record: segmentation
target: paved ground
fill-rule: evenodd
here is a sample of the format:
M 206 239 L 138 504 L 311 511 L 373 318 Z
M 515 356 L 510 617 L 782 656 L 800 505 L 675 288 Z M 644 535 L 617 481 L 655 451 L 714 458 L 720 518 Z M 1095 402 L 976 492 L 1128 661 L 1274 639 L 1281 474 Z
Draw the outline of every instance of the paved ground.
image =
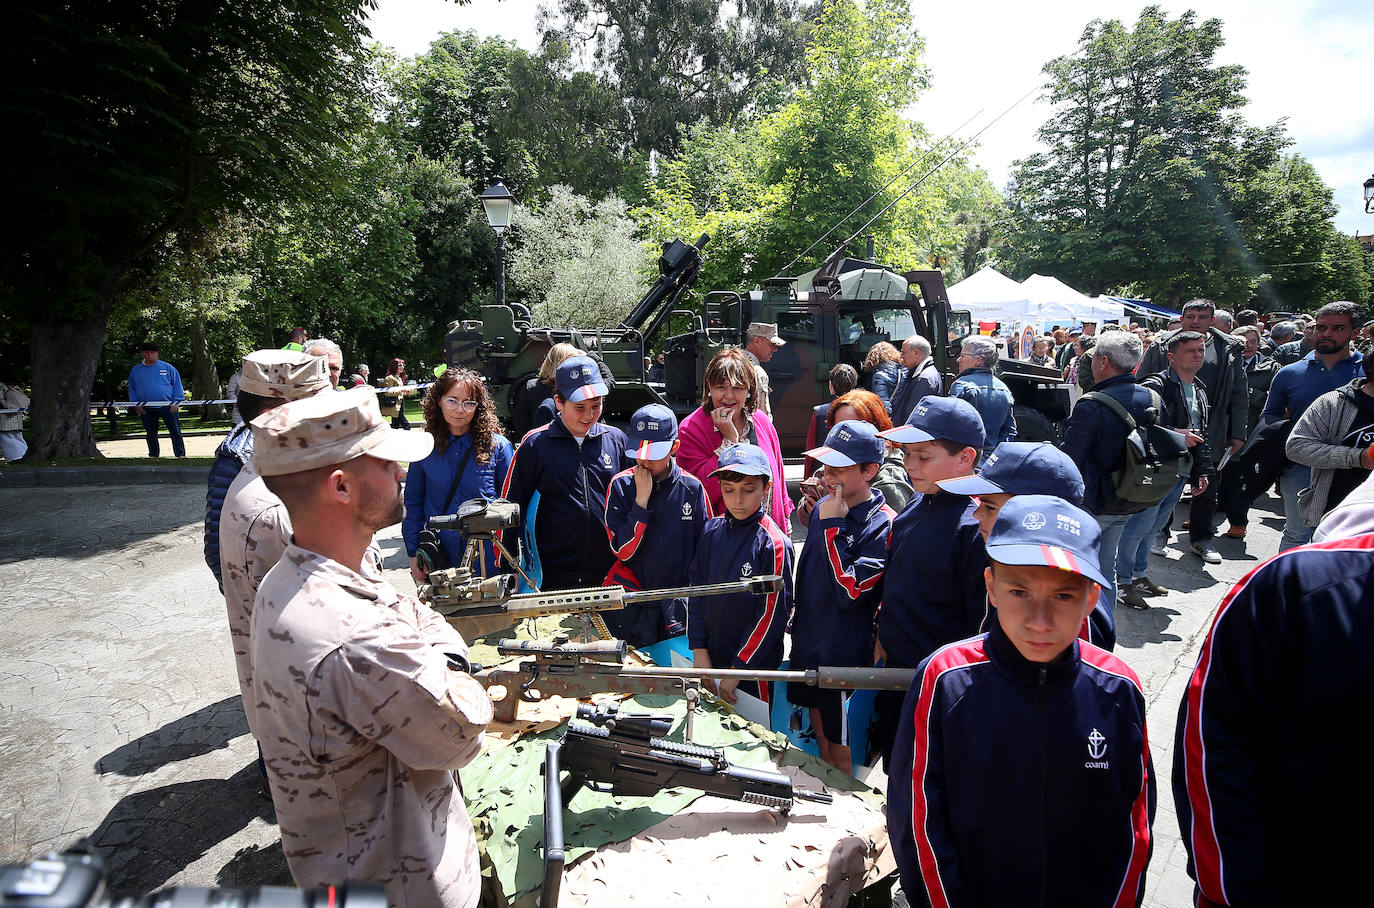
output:
M 0 489 L 0 625 L 6 629 L 0 641 L 0 860 L 15 861 L 90 835 L 109 861 L 117 891 L 146 890 L 170 884 L 222 886 L 288 881 L 269 802 L 257 795 L 253 745 L 242 716 L 220 598 L 200 553 L 204 491 L 193 486 Z M 1185 906 L 1190 895 L 1168 781 L 1177 703 L 1220 594 L 1278 545 L 1274 499 L 1255 513 L 1248 544 L 1225 539 L 1218 544 L 1229 560 L 1213 569 L 1176 549 L 1151 572 L 1176 591 L 1148 612 L 1121 613 L 1119 653 L 1139 672 L 1145 685 L 1160 794 L 1147 905 Z M 382 540 L 394 584 L 411 589 L 394 528 Z

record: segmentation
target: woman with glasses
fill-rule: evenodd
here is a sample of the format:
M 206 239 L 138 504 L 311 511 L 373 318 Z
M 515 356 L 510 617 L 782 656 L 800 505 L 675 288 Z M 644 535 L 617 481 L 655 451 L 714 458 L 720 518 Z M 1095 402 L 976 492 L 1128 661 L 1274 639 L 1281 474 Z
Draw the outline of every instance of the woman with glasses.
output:
M 423 558 L 419 548 L 421 531 L 430 517 L 455 513 L 462 502 L 475 498 L 497 499 L 513 456 L 513 447 L 502 433 L 488 390 L 477 372 L 451 369 L 444 372 L 428 389 L 422 403 L 425 428 L 435 439 L 434 451 L 422 461 L 410 464 L 405 486 L 405 515 L 402 527 L 411 573 L 417 583 L 424 581 L 433 565 L 429 551 Z M 459 564 L 466 542 L 457 531 L 438 532 L 439 548 L 445 567 Z M 493 551 L 483 553 L 488 573 L 494 573 L 496 563 Z

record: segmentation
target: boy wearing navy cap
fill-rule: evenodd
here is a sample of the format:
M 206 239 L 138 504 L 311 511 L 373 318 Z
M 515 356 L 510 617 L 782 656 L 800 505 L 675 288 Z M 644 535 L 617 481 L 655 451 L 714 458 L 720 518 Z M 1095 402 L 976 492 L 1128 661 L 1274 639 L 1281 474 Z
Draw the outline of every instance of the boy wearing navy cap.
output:
M 637 409 L 630 421 L 628 456 L 635 459 L 635 465 L 613 477 L 605 502 L 605 526 L 615 561 L 605 579 L 605 584 L 618 584 L 632 590 L 666 588 L 684 585 L 704 526 L 711 515 L 701 481 L 679 469 L 673 457 L 679 445 L 677 420 L 671 409 L 655 403 Z M 681 598 L 605 612 L 602 616 L 612 634 L 636 646 L 646 646 L 686 632 L 686 600 Z
M 1106 583 L 1098 566 L 1099 527 L 1090 515 L 1057 496 L 1018 495 L 1003 506 L 987 542 L 986 592 L 995 607 L 989 633 L 942 647 L 922 663 L 903 706 L 889 776 L 887 808 L 888 827 L 904 890 L 912 905 L 1011 905 L 1033 900 L 1046 905 L 1109 906 L 1141 903 L 1151 844 L 1155 783 L 1148 742 L 1143 692 L 1135 673 L 1121 660 L 1075 637 Z
M 893 522 L 882 604 L 879 611 L 877 655 L 887 666 L 913 668 L 939 646 L 979 633 L 986 612 L 983 576 L 986 560 L 971 498 L 940 490 L 937 481 L 972 473 L 980 457 L 985 435 L 982 419 L 972 404 L 957 398 L 926 396 L 915 407 L 905 424 L 878 434 L 903 446 L 907 473 L 917 493 Z M 903 698 L 899 693 L 881 692 L 876 701 L 878 737 L 884 757 L 891 757 L 891 739 Z
M 599 423 L 606 390 L 596 361 L 585 355 L 566 358 L 557 368 L 555 398 L 560 411 L 557 419 L 528 433 L 516 449 L 502 491 L 502 497 L 518 503 L 526 520 L 531 499 L 540 496 L 534 525 L 535 553 L 544 591 L 601 585 L 614 559 L 605 532 L 605 504 L 611 478 L 631 462 L 625 455 L 629 441 L 621 430 Z M 506 542 L 508 549 L 518 539 L 519 533 L 512 529 Z
M 875 643 L 874 618 L 882 593 L 881 583 L 887 563 L 889 534 L 896 514 L 886 503 L 881 492 L 870 487 L 884 457 L 886 445 L 870 422 L 846 419 L 830 429 L 823 446 L 804 452 L 824 465 L 828 494 L 817 503 L 808 531 L 808 542 L 798 560 L 790 664 L 794 670 L 811 670 L 819 665 L 870 666 Z M 821 758 L 845 772 L 852 772 L 843 692 L 791 684 L 787 696 L 793 704 L 809 708 Z
M 736 581 L 756 576 L 782 575 L 782 590 L 762 596 L 746 593 L 688 598 L 688 636 L 696 667 L 773 670 L 781 664 L 783 653 L 783 634 L 792 610 L 793 584 L 793 547 L 790 539 L 767 514 L 766 503 L 771 501 L 771 469 L 765 452 L 754 444 L 734 444 L 722 450 L 712 475 L 720 480 L 726 513 L 707 522 L 687 579 L 691 585 Z M 717 690 L 727 701 L 736 701 L 736 688 L 771 703 L 770 687 L 767 682 L 721 680 Z
M 985 543 L 1002 507 L 1016 495 L 1036 494 L 1062 497 L 1076 506 L 1081 506 L 1086 486 L 1079 469 L 1070 457 L 1048 442 L 1002 442 L 974 475 L 939 481 L 938 485 L 945 491 L 974 497 L 976 504 L 974 515 Z M 1112 608 L 1114 600 L 1112 588 L 1107 586 L 1079 636 L 1109 651 L 1114 648 L 1116 638 Z M 1107 576 L 1100 562 L 1099 569 Z

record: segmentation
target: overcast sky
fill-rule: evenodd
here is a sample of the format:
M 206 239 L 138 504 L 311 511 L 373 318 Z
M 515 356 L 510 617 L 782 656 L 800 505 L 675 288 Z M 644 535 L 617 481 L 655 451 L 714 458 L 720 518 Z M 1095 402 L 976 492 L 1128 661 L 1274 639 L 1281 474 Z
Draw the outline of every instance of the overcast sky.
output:
M 1162 3 L 1171 17 L 1191 8 L 1202 18 L 1221 18 L 1226 40 L 1218 62 L 1240 64 L 1249 71 L 1246 115 L 1252 124 L 1265 125 L 1286 117 L 1295 149 L 1312 161 L 1332 191 L 1340 210 L 1335 223 L 1345 233 L 1374 234 L 1374 216 L 1363 212 L 1362 183 L 1374 173 L 1374 104 L 1370 94 L 1374 24 L 1368 5 L 1343 0 L 1199 0 L 1193 3 Z M 1132 25 L 1145 3 L 1116 0 L 1060 0 L 1052 4 L 990 0 L 974 4 L 912 0 L 917 28 L 923 36 L 934 86 L 911 111 L 935 136 L 945 135 L 981 107 L 985 111 L 962 135 L 971 134 L 1044 80 L 1039 70 L 1049 59 L 1072 51 L 1085 25 L 1094 18 L 1117 18 Z M 476 0 L 465 7 L 446 0 L 382 0 L 371 21 L 373 37 L 408 57 L 424 52 L 440 32 L 469 28 L 483 35 L 499 35 L 531 50 L 537 43 L 535 20 L 540 0 Z M 1035 132 L 1049 112 L 1036 93 L 984 133 L 974 159 L 1004 188 L 1011 162 L 1036 148 Z

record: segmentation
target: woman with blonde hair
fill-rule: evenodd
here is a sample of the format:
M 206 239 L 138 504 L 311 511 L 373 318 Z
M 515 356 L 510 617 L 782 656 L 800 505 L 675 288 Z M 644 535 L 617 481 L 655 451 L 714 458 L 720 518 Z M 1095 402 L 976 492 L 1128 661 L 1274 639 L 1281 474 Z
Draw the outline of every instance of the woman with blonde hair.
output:
M 548 351 L 537 374 L 529 377 L 511 401 L 510 435 L 518 442 L 530 429 L 549 424 L 557 414 L 553 398 L 556 371 L 559 364 L 572 355 L 584 355 L 582 350 L 570 343 L 555 343 Z
M 771 420 L 759 407 L 759 389 L 753 365 L 741 349 L 730 347 L 718 352 L 709 363 L 704 377 L 702 405 L 683 419 L 679 427 L 680 448 L 678 454 L 678 466 L 702 481 L 714 515 L 725 513 L 720 483 L 709 474 L 718 467 L 718 455 L 726 446 L 743 442 L 758 445 L 767 455 L 772 473 L 772 499 L 768 511 L 775 523 L 786 532 L 793 507 L 788 496 L 779 439 Z
M 491 397 L 480 375 L 468 369 L 453 369 L 445 371 L 428 389 L 422 402 L 425 428 L 435 439 L 434 451 L 422 461 L 409 465 L 405 489 L 405 514 L 402 525 L 403 538 L 410 561 L 411 574 L 417 583 L 424 581 L 432 568 L 458 565 L 467 543 L 457 530 L 437 533 L 438 550 L 431 545 L 421 551 L 421 533 L 428 518 L 455 513 L 460 503 L 473 498 L 497 499 L 513 456 L 513 447 L 503 434 Z M 488 572 L 495 572 L 496 560 L 489 544 L 483 554 Z M 446 563 L 435 564 L 436 555 Z
M 891 399 L 897 385 L 901 372 L 901 354 L 895 346 L 885 341 L 880 341 L 870 348 L 862 364 L 861 371 L 867 375 L 869 389 L 876 394 L 890 415 L 891 409 Z

